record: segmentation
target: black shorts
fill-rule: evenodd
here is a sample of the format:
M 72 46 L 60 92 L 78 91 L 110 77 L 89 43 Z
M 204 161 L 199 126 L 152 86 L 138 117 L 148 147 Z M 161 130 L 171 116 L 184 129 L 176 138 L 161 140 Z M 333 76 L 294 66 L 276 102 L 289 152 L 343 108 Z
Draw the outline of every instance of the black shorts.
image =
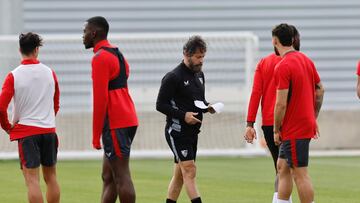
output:
M 40 164 L 44 166 L 50 167 L 55 165 L 57 161 L 58 143 L 58 138 L 56 133 L 50 133 L 48 134 L 43 134 L 35 135 L 19 139 L 18 140 L 18 146 L 21 169 L 24 165 L 27 168 L 36 168 L 40 166 Z
M 309 156 L 309 144 L 311 139 L 298 139 L 296 140 L 289 140 L 283 141 L 281 145 L 280 146 L 279 158 L 284 159 L 285 159 L 290 168 L 297 167 L 306 167 L 308 166 Z
M 122 158 L 128 158 L 130 157 L 130 153 L 131 145 L 136 133 L 137 127 L 138 126 L 135 126 L 131 127 L 122 128 L 114 129 L 109 129 L 104 128 L 102 135 L 102 139 L 104 151 L 105 156 L 110 160 L 114 159 L 115 157 Z
M 177 132 L 177 131 L 168 126 L 165 129 L 165 134 L 166 140 L 168 144 L 174 155 L 174 162 L 177 163 L 180 161 L 183 161 L 194 160 L 195 162 L 197 150 L 198 134 L 199 133 L 189 134 L 182 134 L 181 132 Z

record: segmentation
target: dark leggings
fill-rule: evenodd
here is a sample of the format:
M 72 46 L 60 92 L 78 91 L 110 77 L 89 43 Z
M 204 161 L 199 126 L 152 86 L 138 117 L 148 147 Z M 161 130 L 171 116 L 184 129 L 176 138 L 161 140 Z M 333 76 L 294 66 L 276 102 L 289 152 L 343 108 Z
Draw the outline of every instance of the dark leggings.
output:
M 264 135 L 268 148 L 271 153 L 273 160 L 276 173 L 277 171 L 277 161 L 279 153 L 279 147 L 275 145 L 274 140 L 273 126 L 262 126 L 262 128 Z

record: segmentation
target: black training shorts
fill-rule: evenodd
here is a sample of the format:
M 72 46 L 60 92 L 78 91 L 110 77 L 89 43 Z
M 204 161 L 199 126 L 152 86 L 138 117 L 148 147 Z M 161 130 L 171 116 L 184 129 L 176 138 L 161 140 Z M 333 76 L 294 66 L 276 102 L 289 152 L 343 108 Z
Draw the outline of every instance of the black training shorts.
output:
M 294 167 L 306 167 L 308 166 L 309 156 L 309 144 L 311 139 L 298 139 L 294 140 L 289 140 L 283 141 L 281 145 L 280 146 L 279 158 L 284 159 L 285 159 L 289 167 L 293 168 Z
M 55 165 L 57 161 L 58 143 L 58 138 L 56 133 L 50 133 L 44 134 L 35 135 L 18 139 L 18 146 L 21 169 L 24 165 L 27 168 L 36 168 L 40 166 L 40 164 L 44 166 L 50 167 Z
M 165 134 L 166 140 L 168 144 L 174 155 L 174 162 L 177 163 L 180 161 L 182 161 L 195 160 L 196 158 L 197 151 L 198 133 L 182 133 L 175 130 L 170 127 L 172 126 L 167 126 L 165 129 Z

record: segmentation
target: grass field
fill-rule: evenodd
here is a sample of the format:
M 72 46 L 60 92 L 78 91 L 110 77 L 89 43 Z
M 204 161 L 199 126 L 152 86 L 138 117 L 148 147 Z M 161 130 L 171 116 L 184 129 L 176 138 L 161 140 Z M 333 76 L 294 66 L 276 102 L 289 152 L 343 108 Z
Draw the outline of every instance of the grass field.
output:
M 273 184 L 274 174 L 270 158 L 266 157 L 259 158 L 199 158 L 197 162 L 198 166 L 198 184 L 204 203 L 270 203 L 273 193 Z M 309 171 L 314 182 L 316 203 L 360 203 L 360 157 L 340 157 L 338 158 L 311 158 Z M 100 172 L 101 160 L 93 161 L 59 161 L 58 166 L 58 175 L 62 193 L 61 203 L 99 203 L 101 185 Z M 131 161 L 132 174 L 137 194 L 137 203 L 163 203 L 165 198 L 168 184 L 172 170 L 172 163 L 171 159 L 161 160 L 140 160 Z M 26 203 L 26 190 L 18 161 L 0 161 L 0 203 Z M 184 203 L 189 202 L 184 189 L 177 203 Z M 293 196 L 293 203 L 299 202 L 295 190 Z

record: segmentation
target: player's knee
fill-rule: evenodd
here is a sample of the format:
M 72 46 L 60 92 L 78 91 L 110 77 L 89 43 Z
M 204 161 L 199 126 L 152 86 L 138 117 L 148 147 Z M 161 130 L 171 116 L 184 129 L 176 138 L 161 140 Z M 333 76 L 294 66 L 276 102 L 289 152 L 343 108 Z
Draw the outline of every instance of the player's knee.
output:
M 46 184 L 52 184 L 58 182 L 56 180 L 56 176 L 54 175 L 44 175 L 44 180 Z
M 294 179 L 295 183 L 299 184 L 300 183 L 303 181 L 305 181 L 307 178 L 307 174 L 301 171 L 295 171 L 293 170 L 291 174 L 293 179 Z
M 194 164 L 189 164 L 185 166 L 184 166 L 182 171 L 182 175 L 184 179 L 194 179 L 196 176 L 196 165 Z
M 40 184 L 38 178 L 36 177 L 27 176 L 25 179 L 26 185 L 29 187 L 40 187 Z
M 277 164 L 277 171 L 279 175 L 285 175 L 287 173 L 288 169 L 285 162 L 278 159 Z
M 108 184 L 112 182 L 113 182 L 113 178 L 111 173 L 102 173 L 102 176 L 101 176 L 104 183 Z

